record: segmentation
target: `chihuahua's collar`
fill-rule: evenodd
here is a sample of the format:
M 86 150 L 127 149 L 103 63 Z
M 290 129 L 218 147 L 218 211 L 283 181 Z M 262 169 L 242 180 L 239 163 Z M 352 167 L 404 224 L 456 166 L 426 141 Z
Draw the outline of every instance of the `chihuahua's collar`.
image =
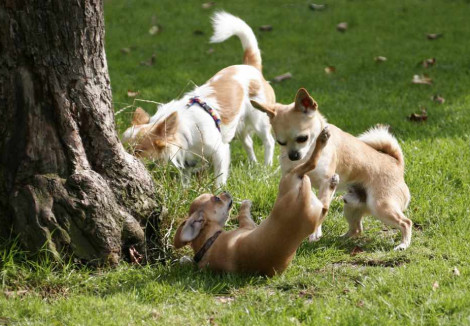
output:
M 218 237 L 222 232 L 222 230 L 219 230 L 207 240 L 206 241 L 199 251 L 196 253 L 193 259 L 195 263 L 199 263 L 202 259 L 205 254 L 209 249 Z
M 220 128 L 221 121 L 217 114 L 215 110 L 197 96 L 195 96 L 190 98 L 188 103 L 187 106 L 188 108 L 192 106 L 192 105 L 196 103 L 201 107 L 211 116 L 214 121 L 219 132 L 221 131 Z

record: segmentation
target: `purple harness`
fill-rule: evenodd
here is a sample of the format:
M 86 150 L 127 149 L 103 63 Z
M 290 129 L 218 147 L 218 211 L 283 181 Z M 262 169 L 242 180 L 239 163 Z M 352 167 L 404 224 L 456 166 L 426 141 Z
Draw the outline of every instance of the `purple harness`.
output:
M 214 109 L 210 107 L 207 103 L 203 101 L 197 96 L 190 98 L 186 108 L 188 108 L 195 104 L 196 103 L 202 108 L 211 116 L 214 121 L 216 126 L 220 133 L 220 127 L 221 121 L 218 117 Z

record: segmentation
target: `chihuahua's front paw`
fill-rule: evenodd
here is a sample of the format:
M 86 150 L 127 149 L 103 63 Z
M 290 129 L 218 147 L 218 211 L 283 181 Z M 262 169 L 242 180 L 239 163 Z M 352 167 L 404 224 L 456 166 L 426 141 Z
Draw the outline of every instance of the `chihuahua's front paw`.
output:
M 241 204 L 241 206 L 240 210 L 246 210 L 244 209 L 250 210 L 252 206 L 252 201 L 250 200 L 243 200 Z
M 325 126 L 321 132 L 318 137 L 318 141 L 321 143 L 326 144 L 331 135 L 330 131 L 329 130 L 328 126 Z

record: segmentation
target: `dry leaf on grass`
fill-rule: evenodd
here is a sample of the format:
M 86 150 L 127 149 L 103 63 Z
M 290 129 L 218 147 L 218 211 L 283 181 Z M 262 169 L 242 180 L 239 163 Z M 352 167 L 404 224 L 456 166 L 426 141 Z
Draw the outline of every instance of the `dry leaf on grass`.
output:
M 129 249 L 130 260 L 132 264 L 135 264 L 140 265 L 141 262 L 143 258 L 143 255 L 138 252 L 133 245 Z
M 210 1 L 210 2 L 203 3 L 202 6 L 203 9 L 209 9 L 214 6 L 215 6 L 216 3 L 214 1 Z
M 291 79 L 292 78 L 292 74 L 289 72 L 286 73 L 275 77 L 273 79 L 274 82 L 278 83 L 288 79 Z
M 19 290 L 15 291 L 4 291 L 4 294 L 7 299 L 9 299 L 17 297 L 21 297 L 27 294 L 28 292 L 28 290 Z
M 319 4 L 311 3 L 309 6 L 310 9 L 316 11 L 321 11 L 325 9 L 326 7 L 326 5 L 324 4 Z
M 211 316 L 208 321 L 209 321 L 209 324 L 215 326 L 219 325 L 215 322 L 215 318 L 212 316 Z
M 435 281 L 432 286 L 432 290 L 435 291 L 439 288 L 439 284 L 438 281 Z
M 140 62 L 141 65 L 146 66 L 153 66 L 155 62 L 156 56 L 156 54 L 152 54 L 151 58 L 147 60 L 143 61 Z
M 259 30 L 262 31 L 272 31 L 273 29 L 274 28 L 270 25 L 263 25 L 259 27 Z
M 445 99 L 439 95 L 435 95 L 430 98 L 435 102 L 440 103 L 438 104 L 443 104 L 445 101 Z
M 206 53 L 209 54 L 215 53 L 214 52 L 215 50 L 213 48 L 209 48 Z
M 365 251 L 360 247 L 359 246 L 355 246 L 351 252 L 350 254 L 351 256 L 355 256 Z
M 129 48 L 121 48 L 121 53 L 126 54 L 130 53 L 131 51 L 131 49 Z
M 363 300 L 359 300 L 356 305 L 358 307 L 363 307 L 364 305 L 364 301 Z
M 327 74 L 331 74 L 336 72 L 336 68 L 333 66 L 328 66 L 324 68 L 325 73 Z
M 432 83 L 432 79 L 428 76 L 424 74 L 425 75 L 414 75 L 412 81 L 413 84 L 422 84 L 431 85 Z
M 407 118 L 411 121 L 417 122 L 421 122 L 426 121 L 428 117 L 427 114 L 426 108 L 422 108 L 421 110 L 421 114 L 413 113 L 409 116 Z
M 149 34 L 151 35 L 155 35 L 156 34 L 160 31 L 160 27 L 157 25 L 153 25 L 149 30 Z
M 216 296 L 215 299 L 221 303 L 226 304 L 228 303 L 229 304 L 234 301 L 234 298 L 233 297 L 221 296 Z
M 429 33 L 431 34 L 427 34 L 427 39 L 432 40 L 438 39 L 439 38 L 443 36 L 443 34 L 441 33 Z
M 127 96 L 130 97 L 135 97 L 141 93 L 139 91 L 135 91 L 129 90 L 127 92 Z
M 380 63 L 387 61 L 387 58 L 383 56 L 376 56 L 374 59 L 375 62 Z
M 460 272 L 457 267 L 454 267 L 452 273 L 453 271 L 453 275 L 456 276 L 460 276 Z
M 336 26 L 336 29 L 341 32 L 345 32 L 348 28 L 348 23 L 346 22 L 342 22 L 340 23 Z
M 436 59 L 434 58 L 429 58 L 424 60 L 417 65 L 420 65 L 424 67 L 424 68 L 428 68 L 434 66 L 435 62 L 436 64 Z
M 197 36 L 201 36 L 205 34 L 202 30 L 195 30 L 194 29 L 193 34 Z

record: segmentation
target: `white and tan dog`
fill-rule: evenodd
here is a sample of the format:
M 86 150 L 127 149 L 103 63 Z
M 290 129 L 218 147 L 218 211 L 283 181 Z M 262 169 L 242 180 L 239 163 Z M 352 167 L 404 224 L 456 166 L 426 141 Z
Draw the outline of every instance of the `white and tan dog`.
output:
M 229 144 L 236 134 L 240 137 L 250 160 L 256 162 L 251 135 L 255 132 L 261 139 L 265 148 L 264 161 L 265 165 L 272 165 L 274 143 L 268 117 L 252 107 L 250 99 L 268 103 L 275 103 L 275 95 L 272 88 L 262 75 L 262 61 L 256 38 L 251 28 L 239 18 L 224 12 L 218 12 L 212 17 L 214 32 L 210 42 L 221 42 L 234 35 L 239 36 L 244 50 L 244 65 L 229 66 L 216 74 L 203 85 L 186 94 L 180 99 L 160 106 L 153 118 L 140 108 L 135 111 L 131 127 L 127 129 L 123 135 L 123 141 L 133 143 L 137 156 L 172 162 L 178 169 L 183 169 L 199 157 L 209 158 L 213 163 L 217 186 L 226 184 L 230 163 L 230 151 Z
M 319 197 L 328 196 L 330 179 L 336 172 L 341 180 L 339 188 L 346 186 L 348 191 L 343 197 L 344 201 L 344 213 L 349 225 L 349 230 L 344 236 L 356 236 L 362 232 L 362 219 L 364 215 L 371 214 L 390 226 L 400 229 L 402 234 L 402 241 L 394 250 L 402 250 L 407 248 L 411 243 L 412 222 L 403 213 L 410 201 L 410 192 L 404 180 L 404 158 L 397 140 L 388 131 L 388 127 L 378 126 L 369 130 L 357 138 L 330 124 L 331 138 L 323 152 L 316 169 L 308 174 L 314 187 L 319 190 Z M 305 89 L 301 88 L 296 95 L 295 102 L 288 105 L 251 102 L 254 106 L 264 112 L 269 116 L 277 141 L 281 145 L 280 162 L 283 176 L 293 168 L 304 162 L 314 148 L 315 140 L 326 124 L 325 118 L 319 113 L 317 104 Z M 316 233 L 309 236 L 311 241 L 317 240 L 321 235 L 321 226 Z
M 238 219 L 240 228 L 224 233 L 223 228 L 229 216 L 232 200 L 229 194 L 223 193 L 219 196 L 204 194 L 200 196 L 191 204 L 188 218 L 178 227 L 174 240 L 174 248 L 180 248 L 189 243 L 195 252 L 194 260 L 200 268 L 208 268 L 215 271 L 250 273 L 272 276 L 277 273 L 282 273 L 289 265 L 302 241 L 321 224 L 325 212 L 323 208 L 329 204 L 338 182 L 338 176 L 334 175 L 329 181 L 329 196 L 318 199 L 312 192 L 310 180 L 305 174 L 315 168 L 329 137 L 330 136 L 326 128 L 317 139 L 315 149 L 308 160 L 285 174 L 281 179 L 277 198 L 270 215 L 258 227 L 252 219 L 250 212 L 251 202 L 247 200 L 242 202 Z

